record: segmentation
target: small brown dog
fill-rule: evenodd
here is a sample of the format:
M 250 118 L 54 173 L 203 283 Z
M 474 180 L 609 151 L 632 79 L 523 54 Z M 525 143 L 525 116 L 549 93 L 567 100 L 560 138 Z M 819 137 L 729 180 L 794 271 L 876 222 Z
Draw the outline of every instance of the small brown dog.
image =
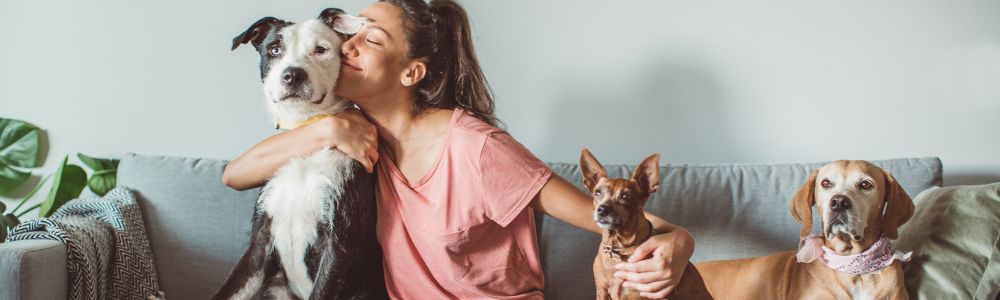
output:
M 599 227 L 603 229 L 601 246 L 594 262 L 593 268 L 598 299 L 647 299 L 640 296 L 638 291 L 623 288 L 624 279 L 614 278 L 616 264 L 627 261 L 637 246 L 649 239 L 653 234 L 652 225 L 644 215 L 644 207 L 649 196 L 657 190 L 659 185 L 659 154 L 654 154 L 643 160 L 629 179 L 608 179 L 605 169 L 588 150 L 582 150 L 580 166 L 584 184 L 591 192 L 594 198 L 595 210 L 593 216 Z M 689 262 L 681 279 L 670 297 L 678 299 L 711 299 L 697 269 Z
M 910 198 L 890 173 L 866 161 L 842 161 L 834 161 L 813 172 L 795 196 L 790 205 L 791 214 L 803 225 L 800 233 L 804 246 L 798 251 L 783 252 L 767 256 L 742 259 L 699 263 L 697 266 L 704 276 L 706 285 L 714 296 L 720 299 L 907 299 L 901 264 L 897 260 L 907 260 L 909 255 L 893 249 L 889 240 L 897 238 L 897 228 L 911 217 L 914 207 Z M 818 209 L 822 224 L 822 236 L 808 236 L 812 227 L 814 206 Z

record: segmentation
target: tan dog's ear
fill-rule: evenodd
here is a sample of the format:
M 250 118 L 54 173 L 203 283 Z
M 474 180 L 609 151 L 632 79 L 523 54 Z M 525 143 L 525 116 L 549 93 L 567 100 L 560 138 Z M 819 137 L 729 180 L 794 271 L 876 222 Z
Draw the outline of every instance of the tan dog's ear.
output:
M 812 172 L 808 179 L 794 196 L 789 208 L 792 215 L 797 221 L 803 225 L 800 231 L 800 237 L 805 237 L 812 231 L 812 208 L 815 203 L 815 184 L 819 170 L 817 169 Z
M 885 194 L 885 204 L 884 213 L 882 217 L 882 222 L 883 230 L 887 237 L 891 239 L 896 239 L 898 235 L 897 229 L 911 218 L 914 212 L 914 205 L 912 200 L 890 172 L 884 171 L 886 181 Z
M 606 178 L 606 171 L 597 159 L 590 153 L 588 149 L 584 148 L 581 153 L 580 166 L 584 184 L 591 192 L 600 178 Z
M 638 182 L 638 184 L 641 188 L 646 189 L 647 193 L 651 194 L 657 191 L 659 186 L 659 154 L 652 154 L 641 162 L 639 166 L 633 171 L 632 179 Z

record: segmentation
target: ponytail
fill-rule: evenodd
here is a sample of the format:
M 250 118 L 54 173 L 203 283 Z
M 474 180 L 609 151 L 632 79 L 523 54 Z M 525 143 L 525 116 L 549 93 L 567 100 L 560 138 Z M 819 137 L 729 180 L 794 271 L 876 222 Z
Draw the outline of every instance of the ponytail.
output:
M 499 126 L 500 120 L 496 117 L 492 92 L 480 67 L 472 42 L 471 27 L 465 10 L 455 0 L 433 0 L 429 3 L 419 0 L 382 0 L 400 8 L 405 19 L 403 23 L 409 45 L 408 58 L 426 58 L 427 72 L 424 78 L 418 83 L 414 92 L 416 112 L 429 108 L 441 108 L 448 109 L 461 108 L 475 117 L 494 126 Z

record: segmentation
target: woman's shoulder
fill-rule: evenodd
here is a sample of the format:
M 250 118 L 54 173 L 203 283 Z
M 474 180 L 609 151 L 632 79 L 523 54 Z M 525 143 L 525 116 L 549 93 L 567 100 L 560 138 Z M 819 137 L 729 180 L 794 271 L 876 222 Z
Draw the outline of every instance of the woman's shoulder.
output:
M 472 134 L 485 137 L 495 133 L 505 133 L 505 131 L 497 127 L 477 118 L 473 115 L 460 108 L 455 108 L 453 115 L 453 127 Z

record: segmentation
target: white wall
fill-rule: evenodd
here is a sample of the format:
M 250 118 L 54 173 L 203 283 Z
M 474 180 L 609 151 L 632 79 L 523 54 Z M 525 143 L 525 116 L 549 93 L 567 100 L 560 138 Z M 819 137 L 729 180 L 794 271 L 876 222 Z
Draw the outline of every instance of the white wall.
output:
M 479 57 L 497 96 L 498 113 L 512 134 L 544 160 L 575 162 L 582 147 L 589 147 L 604 163 L 636 163 L 649 153 L 662 152 L 665 162 L 758 163 L 938 156 L 944 161 L 946 185 L 1000 182 L 1000 1 L 855 0 L 835 1 L 649 1 L 559 1 L 464 1 L 472 19 Z M 63 155 L 79 153 L 114 157 L 130 152 L 230 159 L 271 133 L 260 95 L 256 53 L 248 48 L 229 52 L 230 40 L 261 16 L 271 15 L 295 21 L 310 18 L 326 7 L 340 7 L 355 14 L 370 1 L 248 1 L 0 0 L 0 116 L 23 119 L 45 129 L 50 145 L 43 173 L 51 173 Z

